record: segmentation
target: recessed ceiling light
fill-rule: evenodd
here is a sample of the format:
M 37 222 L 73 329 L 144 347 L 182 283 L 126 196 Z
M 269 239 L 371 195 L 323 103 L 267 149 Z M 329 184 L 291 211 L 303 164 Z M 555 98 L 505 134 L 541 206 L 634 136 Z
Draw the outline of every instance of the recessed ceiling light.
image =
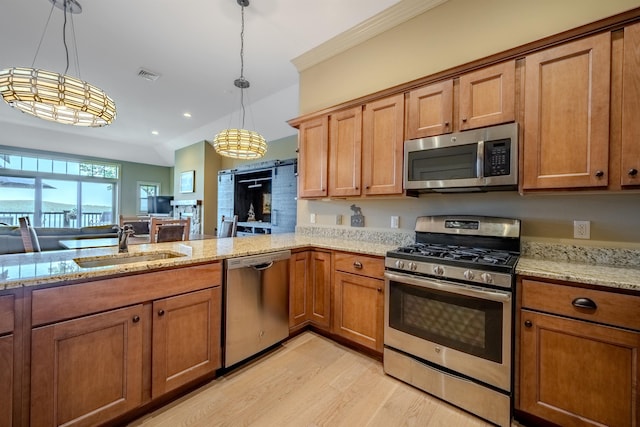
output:
M 159 132 L 156 130 L 154 130 L 150 132 L 154 135 L 159 135 Z
M 182 115 L 187 118 L 191 118 L 192 117 L 191 113 L 187 112 L 186 112 Z

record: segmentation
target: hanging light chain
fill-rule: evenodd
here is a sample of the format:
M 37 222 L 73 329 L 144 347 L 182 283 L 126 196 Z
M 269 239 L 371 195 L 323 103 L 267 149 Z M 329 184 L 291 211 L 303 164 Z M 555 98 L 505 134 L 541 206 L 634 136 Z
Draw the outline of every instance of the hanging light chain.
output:
M 245 124 L 245 117 L 244 94 L 244 88 L 248 86 L 248 82 L 244 77 L 244 31 L 245 27 L 244 12 L 245 6 L 241 4 L 241 15 L 240 52 L 240 84 L 239 86 L 241 90 L 240 97 L 241 108 L 242 112 L 242 117 L 241 126 L 244 130 Z

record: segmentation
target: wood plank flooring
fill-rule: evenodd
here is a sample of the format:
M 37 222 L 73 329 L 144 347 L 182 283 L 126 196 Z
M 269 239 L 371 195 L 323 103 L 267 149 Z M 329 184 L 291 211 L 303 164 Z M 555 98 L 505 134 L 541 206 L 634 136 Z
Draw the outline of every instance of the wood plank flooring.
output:
M 375 426 L 484 427 L 490 424 L 429 395 L 384 374 L 381 363 L 312 332 L 306 332 L 290 340 L 272 352 L 207 384 L 171 403 L 130 423 L 129 427 L 140 426 L 279 426 Z

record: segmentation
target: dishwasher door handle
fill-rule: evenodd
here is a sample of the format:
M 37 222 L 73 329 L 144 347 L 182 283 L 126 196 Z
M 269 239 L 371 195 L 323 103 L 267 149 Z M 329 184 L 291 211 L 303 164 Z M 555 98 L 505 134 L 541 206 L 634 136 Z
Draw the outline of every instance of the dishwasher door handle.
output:
M 267 263 L 261 264 L 259 264 L 251 266 L 254 270 L 259 271 L 265 270 L 273 266 L 274 262 L 272 261 Z

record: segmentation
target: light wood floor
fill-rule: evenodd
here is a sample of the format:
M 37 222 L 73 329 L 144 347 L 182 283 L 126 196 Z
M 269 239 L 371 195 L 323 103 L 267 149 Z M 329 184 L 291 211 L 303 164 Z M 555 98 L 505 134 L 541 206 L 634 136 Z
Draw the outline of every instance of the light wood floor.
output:
M 174 402 L 129 424 L 129 426 L 296 426 L 418 426 L 441 427 L 491 426 L 488 423 L 384 374 L 381 363 L 311 332 L 306 332 L 290 340 L 269 354 L 239 369 L 218 378 Z

